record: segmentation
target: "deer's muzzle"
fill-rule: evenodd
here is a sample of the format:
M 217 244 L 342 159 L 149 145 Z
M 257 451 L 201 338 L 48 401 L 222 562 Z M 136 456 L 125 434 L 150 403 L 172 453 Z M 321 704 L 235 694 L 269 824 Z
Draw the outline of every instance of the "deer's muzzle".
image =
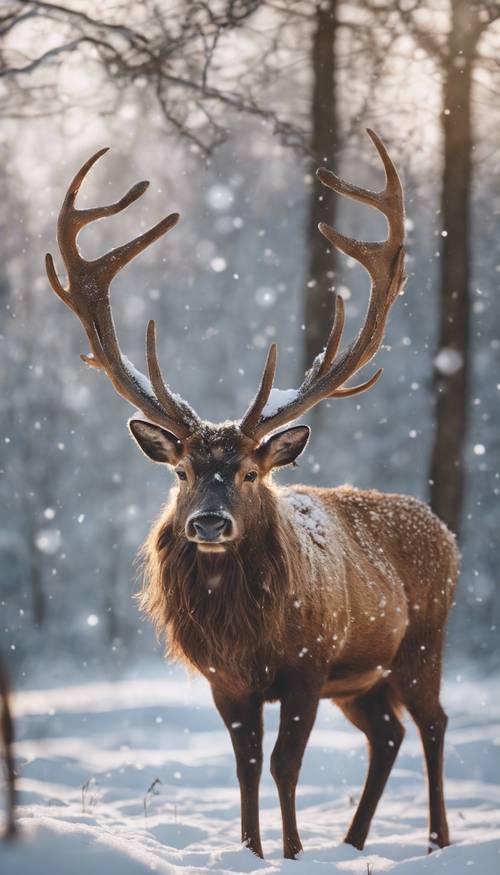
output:
M 226 513 L 217 511 L 211 512 L 200 512 L 191 515 L 186 524 L 186 538 L 200 544 L 216 544 L 230 540 L 234 537 L 235 527 L 234 521 L 230 515 Z

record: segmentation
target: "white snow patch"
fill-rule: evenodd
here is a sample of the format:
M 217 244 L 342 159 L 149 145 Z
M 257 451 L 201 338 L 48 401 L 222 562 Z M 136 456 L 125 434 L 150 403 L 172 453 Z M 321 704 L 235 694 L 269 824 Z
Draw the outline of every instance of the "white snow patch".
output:
M 277 388 L 273 388 L 270 393 L 268 400 L 261 414 L 266 417 L 273 415 L 286 406 L 296 400 L 298 396 L 298 391 L 295 389 L 282 390 Z
M 444 683 L 444 704 L 450 718 L 447 736 L 446 791 L 452 846 L 427 856 L 427 795 L 420 744 L 412 722 L 375 816 L 364 853 L 342 843 L 366 770 L 365 738 L 327 701 L 322 702 L 304 759 L 298 791 L 298 820 L 305 853 L 293 864 L 281 860 L 281 826 L 277 791 L 266 767 L 261 784 L 261 822 L 265 861 L 260 861 L 239 843 L 239 794 L 230 739 L 212 703 L 207 682 L 198 679 L 190 684 L 181 671 L 152 680 L 144 670 L 142 679 L 20 692 L 13 699 L 18 720 L 17 769 L 19 776 L 21 841 L 0 847 L 0 871 L 13 875 L 47 871 L 51 875 L 151 875 L 227 875 L 239 872 L 260 875 L 293 871 L 293 875 L 389 873 L 393 875 L 462 875 L 475 871 L 491 875 L 500 869 L 500 709 L 497 678 L 475 682 Z M 278 721 L 278 706 L 266 707 L 265 762 L 269 760 Z
M 130 374 L 141 389 L 146 395 L 155 395 L 150 381 L 141 371 L 140 372 L 126 356 L 122 354 L 122 360 L 125 367 Z
M 318 499 L 307 493 L 297 492 L 290 490 L 282 493 L 282 498 L 292 511 L 293 520 L 298 530 L 299 535 L 306 536 L 306 546 L 310 546 L 310 539 L 318 545 L 322 547 L 326 545 L 328 530 L 330 526 L 330 521 L 321 503 Z

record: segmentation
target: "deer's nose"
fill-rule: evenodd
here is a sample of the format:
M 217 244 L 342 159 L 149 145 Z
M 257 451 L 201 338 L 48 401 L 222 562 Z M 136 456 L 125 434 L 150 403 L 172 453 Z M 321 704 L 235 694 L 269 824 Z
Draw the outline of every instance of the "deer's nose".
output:
M 217 513 L 203 513 L 191 518 L 190 525 L 197 539 L 203 541 L 212 542 L 216 541 L 223 536 L 229 536 L 231 532 L 231 520 L 227 517 Z

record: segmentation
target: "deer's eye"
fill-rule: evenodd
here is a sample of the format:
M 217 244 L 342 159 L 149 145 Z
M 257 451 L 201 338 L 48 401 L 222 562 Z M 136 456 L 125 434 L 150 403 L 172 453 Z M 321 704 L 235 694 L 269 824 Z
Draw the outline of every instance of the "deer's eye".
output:
M 258 474 L 257 471 L 250 471 L 245 475 L 244 480 L 248 482 L 254 482 L 257 478 Z
M 179 480 L 185 481 L 187 478 L 186 472 L 182 469 L 176 469 L 175 472 L 177 475 Z

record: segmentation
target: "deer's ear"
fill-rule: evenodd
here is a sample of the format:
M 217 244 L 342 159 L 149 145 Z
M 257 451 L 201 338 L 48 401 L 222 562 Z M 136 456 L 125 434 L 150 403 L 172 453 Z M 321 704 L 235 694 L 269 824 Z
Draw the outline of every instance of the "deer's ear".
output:
M 182 444 L 175 435 L 164 429 L 156 425 L 141 420 L 131 419 L 128 423 L 129 430 L 142 451 L 154 462 L 172 465 L 176 465 L 182 455 Z
M 307 426 L 296 426 L 271 436 L 267 441 L 259 446 L 257 453 L 260 461 L 268 471 L 275 467 L 282 467 L 293 463 L 298 456 L 302 453 L 306 446 L 310 435 L 310 428 Z

